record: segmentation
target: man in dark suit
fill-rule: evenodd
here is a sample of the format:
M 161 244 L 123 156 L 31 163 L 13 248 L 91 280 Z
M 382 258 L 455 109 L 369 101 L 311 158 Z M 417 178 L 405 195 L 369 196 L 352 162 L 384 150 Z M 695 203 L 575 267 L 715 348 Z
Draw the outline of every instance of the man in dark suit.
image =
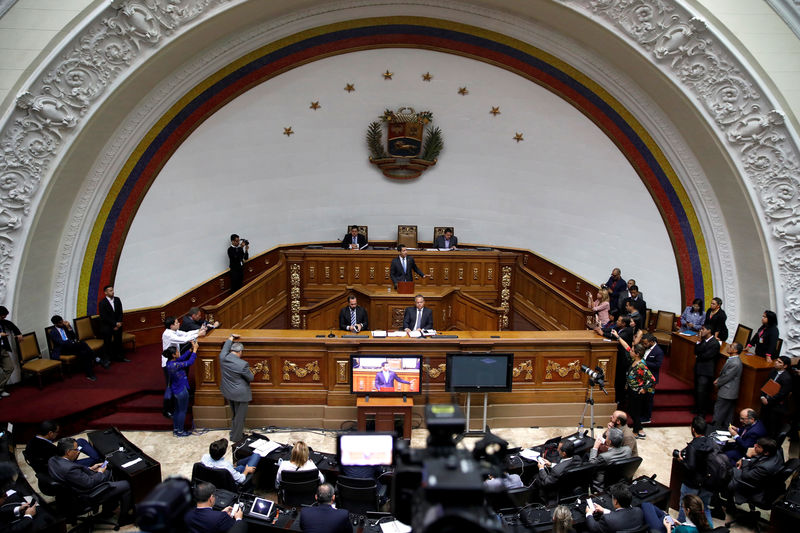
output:
M 424 307 L 425 302 L 423 296 L 419 294 L 415 296 L 415 306 L 406 308 L 404 315 L 403 326 L 406 333 L 423 329 L 433 329 L 433 318 L 432 311 Z
M 788 398 L 792 388 L 792 380 L 790 372 L 791 360 L 788 356 L 779 356 L 773 363 L 774 367 L 769 376 L 768 382 L 771 381 L 777 382 L 780 388 L 775 394 L 771 396 L 762 391 L 760 400 L 762 404 L 760 417 L 764 423 L 769 436 L 776 438 L 786 418 L 788 411 Z
M 381 370 L 376 373 L 374 384 L 374 389 L 379 390 L 382 388 L 389 387 L 394 388 L 394 381 L 411 385 L 411 382 L 405 380 L 399 377 L 395 372 L 390 370 L 387 362 L 383 362 L 381 366 Z
M 392 259 L 390 267 L 390 277 L 396 289 L 398 281 L 413 281 L 413 271 L 423 278 L 427 277 L 417 266 L 413 257 L 408 256 L 407 246 L 401 244 L 396 247 L 399 253 L 398 257 Z
M 80 465 L 75 462 L 79 454 L 77 441 L 72 438 L 63 438 L 58 441 L 57 448 L 57 455 L 48 460 L 48 471 L 51 477 L 55 480 L 83 496 L 93 503 L 102 504 L 105 511 L 116 509 L 116 501 L 120 501 L 120 525 L 132 522 L 132 498 L 130 484 L 126 481 L 111 481 L 111 473 L 101 462 L 89 467 Z
M 658 344 L 657 338 L 651 334 L 645 334 L 642 338 L 642 343 L 646 349 L 643 360 L 655 378 L 657 387 L 659 380 L 660 369 L 663 363 L 664 356 L 664 352 Z M 651 418 L 654 398 L 654 394 L 649 394 L 647 403 L 642 421 L 644 423 L 650 422 Z
M 742 503 L 746 500 L 761 495 L 766 488 L 784 466 L 783 452 L 778 448 L 776 441 L 766 436 L 758 440 L 749 456 L 739 460 L 733 471 L 733 475 L 728 487 L 728 492 L 732 495 L 736 502 Z
M 193 494 L 197 503 L 196 508 L 189 511 L 183 517 L 189 533 L 225 533 L 229 531 L 233 533 L 243 533 L 247 531 L 247 523 L 243 519 L 243 510 L 239 508 L 235 514 L 230 506 L 218 511 L 213 509 L 215 502 L 215 494 L 216 488 L 213 484 L 200 481 L 193 490 Z
M 50 319 L 54 327 L 49 331 L 51 343 L 53 348 L 50 354 L 51 359 L 59 360 L 61 355 L 76 355 L 79 360 L 87 378 L 91 381 L 96 381 L 96 377 L 93 369 L 95 358 L 93 351 L 84 341 L 77 340 L 76 336 L 69 323 L 59 315 L 55 315 Z M 99 361 L 104 368 L 109 368 L 110 362 L 104 358 Z
M 59 425 L 56 421 L 47 420 L 40 423 L 35 436 L 29 441 L 23 453 L 24 456 L 35 472 L 48 473 L 48 460 L 58 454 L 56 442 L 58 438 Z M 78 464 L 85 466 L 91 466 L 95 464 L 103 462 L 103 457 L 84 439 L 77 439 L 78 449 L 88 457 L 74 461 Z
M 575 449 L 572 441 L 564 439 L 560 441 L 558 447 L 559 461 L 555 464 L 543 459 L 538 471 L 537 475 L 534 479 L 534 484 L 539 490 L 541 498 L 547 502 L 553 499 L 555 488 L 561 478 L 565 473 L 582 465 L 582 459 L 574 454 Z
M 238 234 L 234 234 L 230 235 L 231 245 L 226 252 L 229 258 L 229 266 L 231 285 L 231 293 L 235 292 L 243 286 L 243 264 L 249 257 L 249 242 L 241 240 Z
M 593 509 L 586 507 L 586 524 L 589 531 L 593 532 L 608 533 L 626 530 L 634 530 L 644 525 L 644 515 L 640 507 L 631 508 L 633 496 L 627 486 L 620 484 L 614 486 L 611 491 L 612 501 L 614 507 L 610 513 L 606 513 L 604 508 L 595 503 Z
M 17 343 L 22 342 L 22 335 L 16 324 L 6 319 L 10 311 L 4 306 L 0 306 L 0 397 L 7 397 L 11 394 L 4 389 L 10 379 L 15 369 L 13 361 L 13 356 L 11 338 L 15 336 Z
M 34 525 L 38 508 L 35 501 L 31 505 L 21 498 L 18 493 L 11 495 L 11 501 L 6 500 L 10 497 L 7 492 L 13 492 L 18 474 L 18 468 L 11 462 L 0 462 L 0 533 L 22 533 L 36 529 Z
M 343 509 L 335 509 L 332 505 L 335 500 L 334 489 L 329 483 L 324 483 L 318 486 L 316 497 L 317 505 L 303 508 L 300 514 L 299 524 L 301 530 L 305 533 L 352 533 L 353 528 L 350 523 L 348 511 Z
M 758 415 L 754 409 L 743 409 L 739 415 L 740 427 L 735 427 L 731 426 L 728 428 L 733 436 L 733 443 L 726 443 L 724 450 L 725 456 L 726 454 L 734 466 L 739 459 L 745 456 L 748 450 L 753 447 L 760 438 L 767 436 L 767 431 L 762 422 L 758 419 Z
M 339 323 L 339 328 L 354 333 L 358 333 L 364 329 L 368 329 L 368 318 L 366 310 L 357 304 L 357 298 L 355 294 L 348 295 L 348 305 L 340 310 Z
M 630 302 L 633 307 L 638 311 L 643 321 L 646 314 L 646 303 L 643 298 L 639 291 L 638 286 L 634 284 L 634 285 L 629 286 L 628 291 L 630 295 L 629 297 L 625 299 L 623 303 L 626 304 Z
M 449 227 L 445 229 L 445 230 L 443 235 L 439 235 L 436 239 L 434 243 L 434 248 L 445 249 L 451 249 L 455 250 L 457 248 L 458 240 L 453 234 L 453 229 Z
M 233 415 L 230 436 L 231 442 L 235 443 L 242 439 L 244 426 L 248 405 L 252 398 L 250 386 L 254 376 L 247 362 L 241 359 L 244 346 L 239 342 L 233 342 L 239 336 L 232 334 L 225 342 L 219 355 L 221 374 L 220 388 L 224 397 L 230 404 Z
M 717 357 L 719 356 L 720 345 L 718 340 L 712 334 L 710 329 L 705 325 L 700 328 L 699 333 L 700 339 L 696 344 L 694 351 L 696 356 L 694 372 L 695 380 L 695 412 L 702 417 L 711 412 L 711 404 L 712 382 L 714 378 Z
M 123 326 L 123 308 L 120 299 L 114 295 L 114 288 L 111 284 L 103 288 L 105 297 L 98 302 L 98 309 L 104 342 L 105 358 L 116 361 L 131 362 L 123 354 L 122 336 Z
M 360 250 L 366 248 L 368 244 L 366 237 L 363 234 L 359 233 L 359 229 L 357 225 L 349 226 L 349 232 L 343 239 L 341 244 L 342 248 L 347 249 Z
M 728 345 L 727 352 L 728 357 L 723 366 L 716 380 L 712 383 L 718 388 L 717 397 L 714 407 L 713 425 L 722 430 L 727 429 L 732 420 L 738 398 L 741 376 L 743 367 L 742 362 L 739 356 L 743 349 L 742 344 L 734 342 Z

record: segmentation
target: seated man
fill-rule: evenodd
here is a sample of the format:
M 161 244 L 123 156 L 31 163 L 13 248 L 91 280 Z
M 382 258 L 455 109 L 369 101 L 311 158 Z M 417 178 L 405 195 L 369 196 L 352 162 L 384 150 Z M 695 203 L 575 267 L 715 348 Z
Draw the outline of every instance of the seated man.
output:
M 550 494 L 556 486 L 559 480 L 564 473 L 581 465 L 582 461 L 580 457 L 574 456 L 574 442 L 563 439 L 559 442 L 558 451 L 560 458 L 559 462 L 554 464 L 547 460 L 543 460 L 543 465 L 539 465 L 537 476 L 534 480 L 534 484 L 539 488 L 543 500 L 547 501 Z
M 644 525 L 644 517 L 641 507 L 631 507 L 633 497 L 628 487 L 622 484 L 617 484 L 611 490 L 612 502 L 614 507 L 610 513 L 606 513 L 604 508 L 595 503 L 592 510 L 587 505 L 586 514 L 586 526 L 590 532 L 610 533 L 619 531 L 636 530 Z
M 58 315 L 51 316 L 51 321 L 54 327 L 50 332 L 50 338 L 53 348 L 50 355 L 51 359 L 60 360 L 60 355 L 76 355 L 79 360 L 87 378 L 91 381 L 97 381 L 93 368 L 95 361 L 99 362 L 106 369 L 110 367 L 110 362 L 104 358 L 95 357 L 94 353 L 86 342 L 78 340 L 69 322 Z
M 47 420 L 41 423 L 38 428 L 36 434 L 28 443 L 23 453 L 26 459 L 37 473 L 48 473 L 48 463 L 50 458 L 58 455 L 56 442 L 60 428 L 58 422 Z M 77 440 L 79 450 L 88 456 L 75 461 L 77 464 L 89 467 L 98 463 L 103 463 L 103 457 L 83 438 Z
M 236 467 L 224 458 L 228 445 L 228 440 L 223 438 L 213 442 L 209 446 L 209 453 L 202 456 L 201 460 L 202 464 L 210 468 L 214 468 L 228 470 L 232 475 L 234 480 L 238 485 L 242 485 L 246 480 L 248 475 L 254 472 L 261 458 L 258 454 L 254 453 L 248 457 L 239 460 Z
M 604 466 L 611 464 L 624 459 L 630 458 L 632 453 L 630 448 L 624 445 L 622 429 L 614 428 L 607 429 L 607 438 L 597 437 L 594 445 L 589 454 L 589 462 Z M 604 472 L 601 467 L 595 476 L 595 480 L 598 484 L 602 484 L 604 477 Z M 608 451 L 599 454 L 599 447 L 604 444 L 608 447 Z
M 197 503 L 196 508 L 189 511 L 184 515 L 184 521 L 189 533 L 225 533 L 229 531 L 233 533 L 243 533 L 247 531 L 247 522 L 243 521 L 243 510 L 239 509 L 234 515 L 233 508 L 229 506 L 220 511 L 214 510 L 216 487 L 212 484 L 200 481 L 193 490 L 193 496 Z
M 499 477 L 489 476 L 483 483 L 484 489 L 489 492 L 500 492 L 520 488 L 524 486 L 520 476 L 521 475 L 504 472 Z
M 766 488 L 773 479 L 783 468 L 784 462 L 782 450 L 778 448 L 775 440 L 768 437 L 763 437 L 757 441 L 752 450 L 748 452 L 748 456 L 739 460 L 733 471 L 733 475 L 728 487 L 728 491 L 736 503 L 742 503 L 748 499 L 762 495 Z
M 324 483 L 318 486 L 316 497 L 317 505 L 309 507 L 304 507 L 301 512 L 299 521 L 300 529 L 305 533 L 352 533 L 353 529 L 350 522 L 348 511 L 343 509 L 336 509 L 333 505 L 335 499 L 334 488 L 328 483 Z
M 30 504 L 20 499 L 12 502 L 7 500 L 9 497 L 8 493 L 14 485 L 18 472 L 16 466 L 10 462 L 0 462 L 0 532 L 5 533 L 21 533 L 34 530 L 34 522 L 38 508 L 35 502 Z
M 637 441 L 630 426 L 628 424 L 627 414 L 623 411 L 618 410 L 613 412 L 607 425 L 607 429 L 616 428 L 621 429 L 623 436 L 623 446 L 628 446 L 631 450 L 631 456 L 638 457 L 638 448 Z M 609 450 L 607 446 L 606 447 L 605 442 L 598 448 L 598 454 L 601 454 Z M 607 430 L 603 435 L 604 439 L 608 437 Z
M 368 318 L 366 310 L 362 306 L 358 306 L 357 297 L 354 293 L 348 296 L 348 305 L 340 310 L 339 323 L 340 329 L 356 334 L 365 329 L 368 329 Z
M 120 501 L 119 525 L 123 525 L 133 521 L 131 488 L 127 481 L 111 481 L 111 473 L 101 462 L 89 467 L 80 465 L 75 462 L 79 454 L 77 441 L 72 438 L 63 438 L 58 441 L 57 448 L 57 455 L 48 460 L 48 472 L 53 479 L 86 498 L 92 503 L 102 504 L 104 508 L 104 513 L 110 514 L 116 507 L 116 500 Z M 105 486 L 105 490 L 100 491 L 101 486 Z
M 347 249 L 358 250 L 366 248 L 368 245 L 367 239 L 363 234 L 359 233 L 359 229 L 357 225 L 353 225 L 349 227 L 349 232 L 343 239 L 341 244 L 342 248 Z
M 764 425 L 758 418 L 758 414 L 752 409 L 743 409 L 739 415 L 740 427 L 729 426 L 728 429 L 733 437 L 733 441 L 724 445 L 724 453 L 729 458 L 732 465 L 735 465 L 760 438 L 767 436 L 767 431 Z
M 443 235 L 439 235 L 436 239 L 434 243 L 434 248 L 445 249 L 451 249 L 455 250 L 457 248 L 458 240 L 453 234 L 453 229 L 449 227 L 445 229 L 445 230 Z
M 419 294 L 415 296 L 415 306 L 406 308 L 404 314 L 403 327 L 407 334 L 412 331 L 418 331 L 424 329 L 433 329 L 433 312 L 429 309 L 425 308 L 425 301 L 423 296 Z

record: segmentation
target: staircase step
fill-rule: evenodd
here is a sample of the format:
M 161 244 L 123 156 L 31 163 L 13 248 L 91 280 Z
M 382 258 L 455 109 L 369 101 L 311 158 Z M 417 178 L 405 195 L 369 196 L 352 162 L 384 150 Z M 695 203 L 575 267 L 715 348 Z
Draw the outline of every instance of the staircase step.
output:
M 655 410 L 654 408 L 652 415 L 652 421 L 650 425 L 655 426 L 682 426 L 689 427 L 695 415 L 692 414 L 688 409 L 684 410 Z
M 163 393 L 156 393 L 142 396 L 118 405 L 117 408 L 119 412 L 161 412 L 163 405 Z
M 172 430 L 173 426 L 173 421 L 162 416 L 160 412 L 156 413 L 118 412 L 111 415 L 93 420 L 88 423 L 88 427 L 100 429 L 113 426 L 119 429 L 132 430 L 150 430 L 154 431 L 165 430 Z M 191 426 L 191 413 L 187 413 L 187 426 Z
M 676 410 L 680 408 L 684 408 L 688 410 L 692 408 L 694 404 L 694 397 L 690 394 L 666 394 L 662 395 L 658 389 L 654 397 L 654 402 L 653 406 L 654 410 Z

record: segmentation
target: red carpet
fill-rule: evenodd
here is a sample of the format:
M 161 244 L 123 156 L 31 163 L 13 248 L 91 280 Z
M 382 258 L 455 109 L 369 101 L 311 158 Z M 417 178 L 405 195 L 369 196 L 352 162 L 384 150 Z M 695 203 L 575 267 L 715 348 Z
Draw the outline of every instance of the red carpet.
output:
M 668 374 L 670 357 L 666 356 L 659 374 L 660 381 L 656 388 L 654 400 L 651 426 L 689 426 L 694 416 L 690 411 L 694 405 L 693 388 Z

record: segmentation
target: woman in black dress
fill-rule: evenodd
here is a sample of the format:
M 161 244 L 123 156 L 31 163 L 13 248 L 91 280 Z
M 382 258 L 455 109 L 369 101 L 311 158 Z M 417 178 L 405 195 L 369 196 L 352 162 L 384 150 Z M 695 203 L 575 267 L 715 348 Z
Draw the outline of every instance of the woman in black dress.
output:
M 722 300 L 715 296 L 710 303 L 710 308 L 706 311 L 705 324 L 709 328 L 711 332 L 720 342 L 724 342 L 727 340 L 729 333 L 726 325 L 727 315 L 721 307 L 722 305 Z
M 750 351 L 755 346 L 755 355 L 766 358 L 768 362 L 772 362 L 772 358 L 777 356 L 777 343 L 779 335 L 779 330 L 777 326 L 777 315 L 772 311 L 766 310 L 762 316 L 762 326 L 754 333 L 747 346 L 747 351 Z

